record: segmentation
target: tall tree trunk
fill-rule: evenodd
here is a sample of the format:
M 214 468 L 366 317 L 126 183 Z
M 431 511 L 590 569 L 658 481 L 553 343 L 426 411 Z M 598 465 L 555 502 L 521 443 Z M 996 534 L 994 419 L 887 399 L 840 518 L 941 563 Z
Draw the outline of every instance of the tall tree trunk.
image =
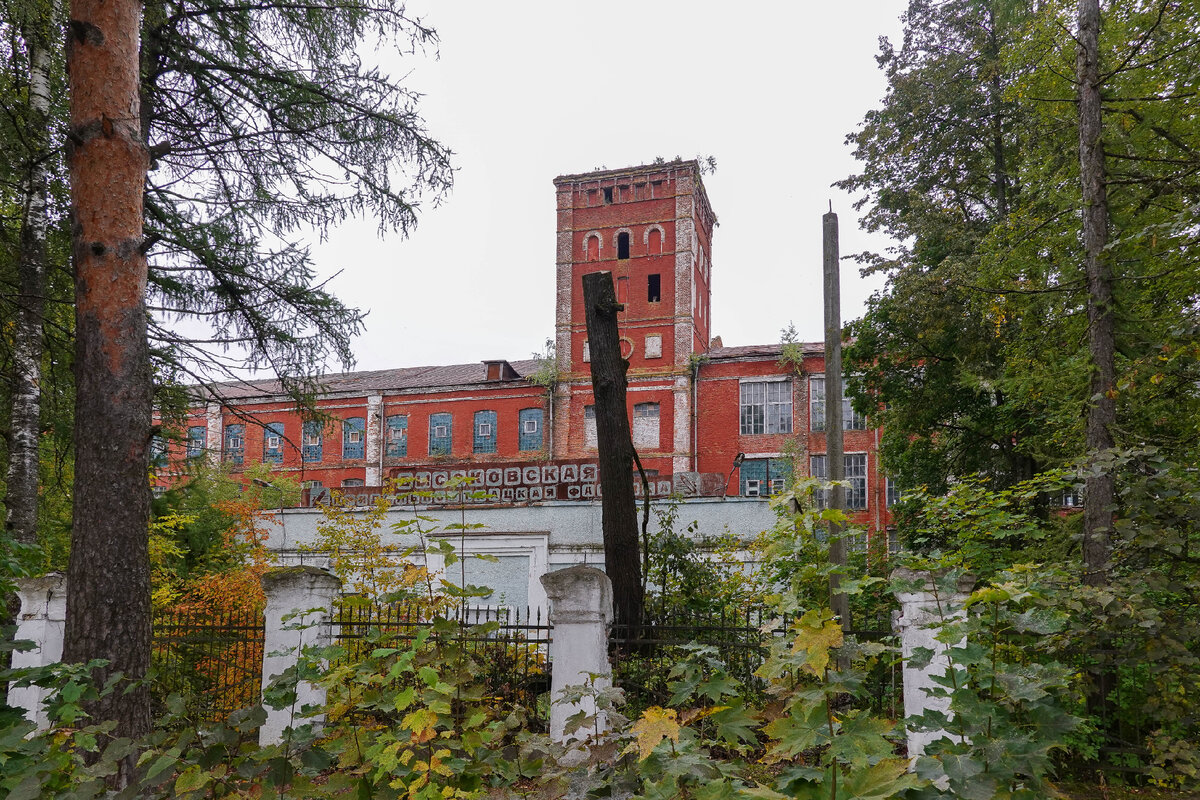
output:
M 605 569 L 613 585 L 615 621 L 632 632 L 640 626 L 643 608 L 643 595 L 633 476 L 634 455 L 626 399 L 628 361 L 621 356 L 617 314 L 623 307 L 617 301 L 611 272 L 597 272 L 582 276 L 597 430 L 599 474 L 602 497 L 602 527 L 605 555 Z
M 48 181 L 51 60 L 49 33 L 51 17 L 34 17 L 23 32 L 29 52 L 29 109 L 24 134 L 27 145 L 27 161 L 18 262 L 18 289 L 13 348 L 12 379 L 13 393 L 10 422 L 10 435 L 6 481 L 6 531 L 18 542 L 31 545 L 37 542 L 39 454 L 43 342 L 49 191 Z
M 1113 272 L 1105 249 L 1109 224 L 1103 147 L 1099 66 L 1099 37 L 1100 15 L 1099 0 L 1080 0 L 1078 8 L 1078 35 L 1077 66 L 1080 167 L 1083 208 L 1082 224 L 1088 301 L 1087 308 L 1089 353 L 1091 362 L 1090 397 L 1086 427 L 1086 448 L 1092 454 L 1114 447 L 1111 427 L 1115 420 L 1115 331 L 1113 305 Z M 1112 522 L 1113 479 L 1110 473 L 1091 475 L 1085 484 L 1083 550 L 1084 582 L 1093 585 L 1106 584 L 1109 553 L 1109 533 Z
M 68 73 L 71 99 L 69 159 L 73 221 L 73 257 L 76 274 L 76 349 L 75 466 L 73 526 L 69 567 L 64 662 L 109 661 L 98 677 L 120 672 L 130 679 L 142 679 L 150 661 L 150 622 L 148 540 L 149 502 L 148 474 L 152 401 L 145 302 L 147 268 L 142 246 L 143 190 L 148 162 L 140 131 L 138 49 L 141 4 L 136 0 L 72 0 L 68 37 Z M 116 720 L 115 736 L 139 737 L 151 728 L 147 690 L 113 693 L 88 708 L 96 720 Z

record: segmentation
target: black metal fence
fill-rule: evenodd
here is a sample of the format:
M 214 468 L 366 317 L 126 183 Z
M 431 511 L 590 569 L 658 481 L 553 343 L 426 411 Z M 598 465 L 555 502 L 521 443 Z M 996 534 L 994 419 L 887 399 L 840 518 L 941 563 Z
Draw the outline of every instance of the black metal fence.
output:
M 186 610 L 160 614 L 153 620 L 152 663 L 156 679 L 153 683 L 156 706 L 163 710 L 168 696 L 177 695 L 183 698 L 185 709 L 196 720 L 206 722 L 222 720 L 235 710 L 256 704 L 260 696 L 265 628 L 261 610 L 241 610 L 218 613 Z
M 448 638 L 471 657 L 476 671 L 474 677 L 482 683 L 496 705 L 522 705 L 534 717 L 548 721 L 550 681 L 549 649 L 553 629 L 541 609 L 502 607 L 471 607 L 454 609 L 439 615 L 457 624 L 446 637 L 445 626 L 440 626 L 442 638 Z M 373 630 L 397 642 L 411 644 L 422 630 L 433 631 L 435 627 L 431 614 L 421 605 L 364 603 L 351 600 L 341 603 L 334 617 L 333 639 L 347 650 L 347 658 L 361 657 L 364 648 L 360 646 Z
M 649 706 L 666 706 L 671 695 L 668 688 L 670 669 L 684 657 L 687 644 L 707 645 L 714 648 L 727 673 L 741 683 L 744 697 L 752 701 L 765 700 L 766 681 L 754 674 L 765 661 L 772 640 L 787 635 L 789 622 L 761 608 L 739 610 L 727 609 L 705 614 L 682 609 L 649 609 L 647 622 L 635 629 L 614 625 L 609 641 L 614 683 L 624 690 L 630 710 L 635 713 Z M 871 666 L 868 681 L 871 709 L 897 720 L 903 713 L 901 668 L 897 658 L 880 658 Z M 886 641 L 894 634 L 887 630 L 855 630 L 850 634 L 861 641 Z

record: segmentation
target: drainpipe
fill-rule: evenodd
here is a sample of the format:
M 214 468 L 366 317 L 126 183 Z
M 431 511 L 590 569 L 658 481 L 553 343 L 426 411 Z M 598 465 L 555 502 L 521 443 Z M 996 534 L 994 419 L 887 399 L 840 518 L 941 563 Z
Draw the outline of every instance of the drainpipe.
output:
M 553 382 L 547 387 L 548 423 L 548 434 L 547 438 L 548 448 L 547 455 L 550 460 L 555 459 L 554 442 L 554 411 L 557 382 Z
M 691 457 L 692 471 L 698 473 L 698 387 L 700 364 L 698 360 L 692 364 L 691 373 L 691 397 L 690 420 L 692 447 Z

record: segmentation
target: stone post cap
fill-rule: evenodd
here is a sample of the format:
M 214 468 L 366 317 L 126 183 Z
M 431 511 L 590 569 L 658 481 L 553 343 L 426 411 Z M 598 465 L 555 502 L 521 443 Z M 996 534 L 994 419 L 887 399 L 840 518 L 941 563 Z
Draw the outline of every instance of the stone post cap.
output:
M 264 573 L 260 579 L 264 590 L 268 595 L 281 589 L 293 587 L 300 587 L 316 590 L 324 589 L 331 590 L 341 589 L 342 581 L 335 575 L 326 569 L 308 565 L 299 565 L 272 569 Z
M 66 577 L 63 573 L 54 572 L 41 576 L 15 579 L 16 590 L 21 602 L 21 616 L 28 618 L 39 614 L 50 617 L 65 618 L 66 590 Z
M 935 589 L 934 583 L 948 574 L 950 570 L 946 568 L 935 570 L 915 570 L 902 566 L 893 570 L 890 576 L 893 581 L 904 581 L 914 585 L 914 589 L 894 592 L 898 597 L 911 594 L 915 591 L 931 592 Z M 959 575 L 956 585 L 956 592 L 967 594 L 973 591 L 978 579 L 973 573 L 965 572 Z
M 613 597 L 611 580 L 602 570 L 585 565 L 578 565 L 542 574 L 540 580 L 552 605 L 552 617 L 559 622 L 594 620 L 610 621 L 613 615 Z

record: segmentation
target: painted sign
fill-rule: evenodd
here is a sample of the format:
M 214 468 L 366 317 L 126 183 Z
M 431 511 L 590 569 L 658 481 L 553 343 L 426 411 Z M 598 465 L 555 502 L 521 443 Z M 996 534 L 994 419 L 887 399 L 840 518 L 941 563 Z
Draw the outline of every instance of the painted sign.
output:
M 382 495 L 389 504 L 402 506 L 479 504 L 502 505 L 564 500 L 571 501 L 590 501 L 600 497 L 598 465 L 593 461 L 541 461 L 481 465 L 423 466 L 390 470 L 391 487 L 350 487 L 343 489 L 322 488 L 307 494 L 305 505 L 336 503 L 348 507 L 374 505 Z M 668 497 L 676 493 L 686 496 L 715 496 L 723 493 L 722 476 L 696 473 L 685 473 L 678 476 L 648 476 L 651 497 Z M 643 488 L 639 475 L 633 474 L 635 495 L 642 496 Z

